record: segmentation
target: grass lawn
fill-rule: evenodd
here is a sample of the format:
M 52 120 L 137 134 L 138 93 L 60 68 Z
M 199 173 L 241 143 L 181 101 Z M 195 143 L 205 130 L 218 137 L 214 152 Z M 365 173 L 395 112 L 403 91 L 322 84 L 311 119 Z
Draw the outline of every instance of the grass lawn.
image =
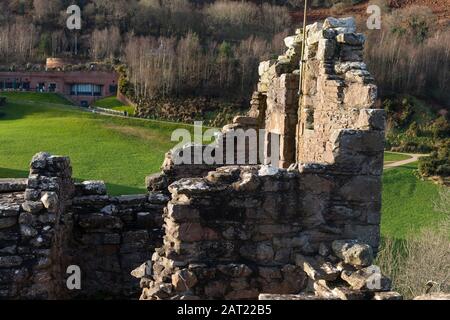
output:
M 54 105 L 53 103 L 62 103 L 61 98 L 55 95 L 17 94 L 1 93 L 9 98 L 6 106 L 0 108 L 0 177 L 26 177 L 28 173 L 28 165 L 32 156 L 39 151 L 45 151 L 55 154 L 70 156 L 74 171 L 74 177 L 79 180 L 94 179 L 106 180 L 110 194 L 131 194 L 145 191 L 144 182 L 145 176 L 151 173 L 158 172 L 165 153 L 177 143 L 169 141 L 173 130 L 180 127 L 188 127 L 180 124 L 103 116 L 82 111 L 75 107 Z M 23 96 L 24 102 L 18 102 Z M 42 101 L 52 101 L 47 103 Z
M 129 115 L 134 115 L 135 111 L 135 109 L 133 106 L 129 106 L 125 105 L 115 97 L 109 97 L 95 101 L 94 106 L 109 109 L 120 111 L 127 111 Z
M 7 97 L 10 102 L 26 101 L 31 102 L 40 102 L 44 103 L 72 105 L 72 102 L 66 99 L 62 96 L 52 93 L 46 93 L 24 92 L 0 92 L 0 96 Z
M 410 158 L 410 156 L 402 154 L 395 153 L 389 152 L 385 152 L 384 160 L 385 164 L 400 161 L 405 160 Z
M 436 225 L 444 217 L 434 210 L 434 202 L 439 199 L 439 191 L 441 187 L 431 182 L 419 180 L 414 174 L 414 170 L 417 169 L 417 163 L 414 163 L 385 171 L 383 179 L 383 197 L 382 218 L 381 231 L 383 236 L 393 237 L 399 239 L 403 239 L 407 236 L 415 233 L 422 228 Z

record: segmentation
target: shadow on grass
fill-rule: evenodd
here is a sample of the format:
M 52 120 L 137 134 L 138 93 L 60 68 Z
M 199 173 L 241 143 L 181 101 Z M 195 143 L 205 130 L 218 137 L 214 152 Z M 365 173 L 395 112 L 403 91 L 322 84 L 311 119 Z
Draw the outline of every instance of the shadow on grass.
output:
M 8 101 L 7 104 L 0 109 L 0 120 L 19 120 L 31 115 L 41 113 L 42 111 L 38 106 L 38 102 L 35 106 L 23 104 L 20 104 L 20 102 L 14 101 Z
M 129 186 L 107 183 L 106 183 L 109 196 L 110 195 L 115 196 L 122 195 L 143 194 L 147 192 L 144 186 L 141 188 L 137 187 Z M 5 168 L 0 167 L 0 178 L 28 178 L 29 172 L 24 170 L 20 170 Z M 76 182 L 80 182 L 84 181 L 84 179 L 75 179 Z
M 147 193 L 147 191 L 145 187 L 139 187 L 122 185 L 111 183 L 107 183 L 109 182 L 102 180 L 105 182 L 107 189 L 108 195 L 112 196 L 129 195 L 143 194 Z M 84 181 L 96 180 L 97 179 L 92 179 L 74 178 L 75 183 L 80 183 Z
M 143 187 L 141 188 L 129 186 L 120 185 L 108 183 L 106 181 L 107 191 L 108 189 L 108 194 L 113 196 L 126 195 L 143 194 L 147 192 L 145 188 Z
M 0 178 L 27 178 L 29 174 L 29 172 L 28 171 L 20 170 L 5 168 L 0 167 Z

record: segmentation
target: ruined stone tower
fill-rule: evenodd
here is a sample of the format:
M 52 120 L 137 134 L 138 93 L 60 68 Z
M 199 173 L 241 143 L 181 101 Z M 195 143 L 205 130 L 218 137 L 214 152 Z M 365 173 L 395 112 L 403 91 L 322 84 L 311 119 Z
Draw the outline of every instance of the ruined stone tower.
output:
M 258 125 L 266 129 L 268 135 L 277 134 L 280 138 L 280 166 L 286 168 L 293 163 L 311 163 L 334 164 L 344 159 L 336 159 L 339 152 L 337 143 L 341 135 L 349 135 L 351 130 L 366 131 L 359 135 L 364 135 L 369 148 L 379 155 L 383 143 L 384 115 L 382 110 L 374 110 L 377 94 L 377 88 L 362 58 L 365 39 L 364 35 L 356 33 L 355 21 L 351 18 L 341 19 L 327 18 L 324 23 L 315 23 L 306 27 L 307 34 L 304 57 L 305 62 L 302 89 L 303 97 L 299 100 L 300 60 L 301 42 L 303 37 L 300 30 L 295 35 L 285 39 L 285 43 L 288 48 L 287 52 L 276 60 L 265 61 L 260 64 L 259 71 L 260 79 L 257 92 L 253 95 L 250 116 L 258 118 Z
M 266 149 L 273 134 L 280 138 L 280 167 L 289 169 L 276 169 L 272 166 L 235 166 L 218 168 L 212 171 L 185 175 L 168 186 L 172 197 L 165 210 L 165 228 L 164 245 L 156 250 L 152 258 L 153 268 L 151 275 L 144 275 L 142 299 L 205 298 L 250 299 L 261 293 L 299 293 L 307 286 L 305 262 L 319 258 L 320 263 L 337 262 L 331 244 L 343 239 L 352 239 L 367 243 L 373 252 L 378 250 L 381 201 L 381 177 L 383 166 L 384 132 L 385 111 L 374 109 L 377 89 L 361 58 L 365 36 L 357 34 L 353 18 L 341 19 L 328 18 L 323 22 L 307 26 L 303 92 L 302 100 L 299 95 L 301 31 L 284 40 L 289 50 L 275 61 L 263 61 L 259 68 L 260 80 L 247 117 L 238 117 L 225 128 L 225 136 L 231 129 L 246 128 L 265 129 Z M 173 165 L 166 168 L 164 176 L 168 179 L 173 171 L 181 172 L 179 167 Z

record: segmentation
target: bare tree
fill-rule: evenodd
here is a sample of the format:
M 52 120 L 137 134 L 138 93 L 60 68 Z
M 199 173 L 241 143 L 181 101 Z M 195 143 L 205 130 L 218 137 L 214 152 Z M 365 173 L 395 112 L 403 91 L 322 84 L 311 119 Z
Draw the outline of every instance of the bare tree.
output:
M 96 60 L 108 58 L 112 58 L 116 57 L 120 54 L 121 40 L 121 36 L 118 27 L 113 26 L 107 29 L 101 30 L 94 30 L 92 33 L 90 43 L 91 54 L 91 58 Z

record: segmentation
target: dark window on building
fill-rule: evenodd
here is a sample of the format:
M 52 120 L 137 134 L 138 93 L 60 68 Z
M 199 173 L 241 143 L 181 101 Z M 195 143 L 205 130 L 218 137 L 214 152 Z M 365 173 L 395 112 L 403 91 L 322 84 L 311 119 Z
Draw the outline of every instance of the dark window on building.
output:
M 118 89 L 117 85 L 110 85 L 109 88 L 109 93 L 111 94 L 115 94 L 117 93 L 117 89 Z
M 101 96 L 102 94 L 102 87 L 101 85 L 87 84 L 73 84 L 71 87 L 71 95 L 82 96 Z

